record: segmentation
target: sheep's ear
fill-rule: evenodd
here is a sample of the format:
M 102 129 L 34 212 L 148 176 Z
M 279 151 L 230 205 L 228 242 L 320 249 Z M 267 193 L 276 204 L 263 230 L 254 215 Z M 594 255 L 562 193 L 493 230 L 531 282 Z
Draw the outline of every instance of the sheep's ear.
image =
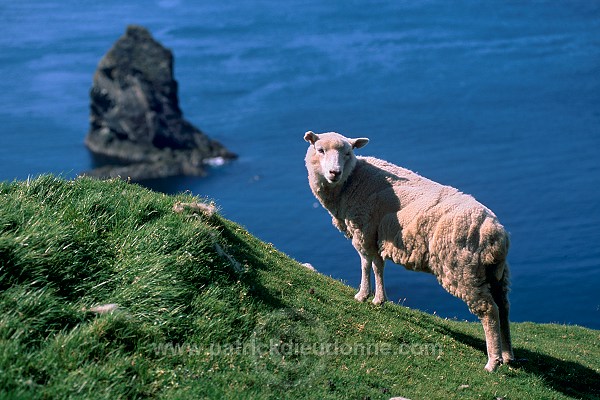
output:
M 307 131 L 304 136 L 304 140 L 314 145 L 315 142 L 320 139 L 319 138 L 318 135 L 311 131 Z
M 352 148 L 361 148 L 367 145 L 369 141 L 369 139 L 367 138 L 358 138 L 354 139 L 351 139 L 350 142 L 352 146 Z

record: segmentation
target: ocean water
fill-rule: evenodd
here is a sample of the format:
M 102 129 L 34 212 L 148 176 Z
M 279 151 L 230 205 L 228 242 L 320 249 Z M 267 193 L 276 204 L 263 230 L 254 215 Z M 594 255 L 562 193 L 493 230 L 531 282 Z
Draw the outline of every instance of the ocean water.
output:
M 25 0 L 0 3 L 0 180 L 22 179 L 48 172 L 72 178 L 93 164 L 83 142 L 88 126 L 89 89 L 97 62 L 131 23 L 145 25 L 175 56 L 175 74 L 180 86 L 180 105 L 187 119 L 240 155 L 236 162 L 210 170 L 207 178 L 184 177 L 143 183 L 153 189 L 168 192 L 188 191 L 217 201 L 223 214 L 299 261 L 312 263 L 319 271 L 357 287 L 360 279 L 359 259 L 348 240 L 331 226 L 329 215 L 317 204 L 308 187 L 303 160 L 307 145 L 302 139 L 304 131 L 337 131 L 347 136 L 367 136 L 372 141 L 358 153 L 380 157 L 467 192 L 492 209 L 511 233 L 512 320 L 577 324 L 600 329 L 600 50 L 600 3 L 592 1 L 479 2 L 465 1 L 247 1 L 194 2 L 182 0 L 128 1 Z M 386 268 L 386 289 L 391 300 L 449 318 L 475 320 L 465 305 L 445 292 L 431 275 L 410 272 L 389 262 Z

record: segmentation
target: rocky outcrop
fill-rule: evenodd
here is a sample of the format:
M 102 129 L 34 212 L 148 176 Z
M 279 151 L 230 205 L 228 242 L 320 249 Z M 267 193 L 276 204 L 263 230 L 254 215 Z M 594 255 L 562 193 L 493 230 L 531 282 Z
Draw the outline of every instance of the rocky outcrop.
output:
M 91 101 L 90 129 L 84 143 L 94 155 L 100 167 L 85 173 L 89 176 L 130 178 L 134 180 L 140 180 L 178 175 L 205 175 L 205 165 L 237 157 L 221 144 L 211 139 L 183 118 L 178 99 L 178 85 L 173 75 L 173 53 L 153 39 L 148 30 L 140 26 L 129 26 L 124 34 L 102 58 L 95 73 L 90 94 Z

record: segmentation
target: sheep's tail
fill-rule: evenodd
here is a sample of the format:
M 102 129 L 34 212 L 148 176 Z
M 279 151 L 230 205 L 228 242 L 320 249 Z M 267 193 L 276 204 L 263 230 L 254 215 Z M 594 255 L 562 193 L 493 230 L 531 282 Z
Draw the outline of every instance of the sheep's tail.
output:
M 488 276 L 490 292 L 495 303 L 498 308 L 502 334 L 503 336 L 503 341 L 507 341 L 508 345 L 508 349 L 510 349 L 509 315 L 510 303 L 508 297 L 510 280 L 509 275 L 509 269 L 506 261 L 503 261 L 494 267 L 496 273 L 493 277 Z M 497 279 L 497 275 L 501 270 L 501 275 L 499 279 Z
M 492 289 L 508 292 L 508 288 L 510 284 L 510 274 L 508 264 L 505 259 L 499 263 L 487 266 L 487 281 L 490 285 Z
M 483 265 L 487 265 L 488 276 L 493 275 L 496 281 L 501 282 L 504 275 L 508 273 L 508 268 L 506 260 L 510 243 L 508 234 L 502 225 L 498 223 L 496 219 L 491 218 L 488 218 L 482 223 L 481 228 L 480 244 L 482 251 L 480 260 Z
M 510 243 L 508 234 L 502 225 L 495 220 L 487 219 L 482 226 L 487 244 L 486 249 L 482 255 L 484 263 L 486 266 L 486 280 L 489 285 L 492 297 L 498 307 L 503 324 L 508 325 L 508 318 L 509 306 L 508 295 L 510 283 L 510 274 L 508 264 L 506 260 Z

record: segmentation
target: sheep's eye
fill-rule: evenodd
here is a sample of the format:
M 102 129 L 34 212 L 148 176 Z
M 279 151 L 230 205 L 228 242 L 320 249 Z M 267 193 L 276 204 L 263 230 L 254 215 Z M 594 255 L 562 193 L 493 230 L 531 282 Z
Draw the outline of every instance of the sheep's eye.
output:
M 345 153 L 345 156 L 348 157 L 350 156 L 350 151 L 349 151 Z
M 324 154 L 325 152 L 323 148 L 318 148 L 317 150 L 320 154 Z

